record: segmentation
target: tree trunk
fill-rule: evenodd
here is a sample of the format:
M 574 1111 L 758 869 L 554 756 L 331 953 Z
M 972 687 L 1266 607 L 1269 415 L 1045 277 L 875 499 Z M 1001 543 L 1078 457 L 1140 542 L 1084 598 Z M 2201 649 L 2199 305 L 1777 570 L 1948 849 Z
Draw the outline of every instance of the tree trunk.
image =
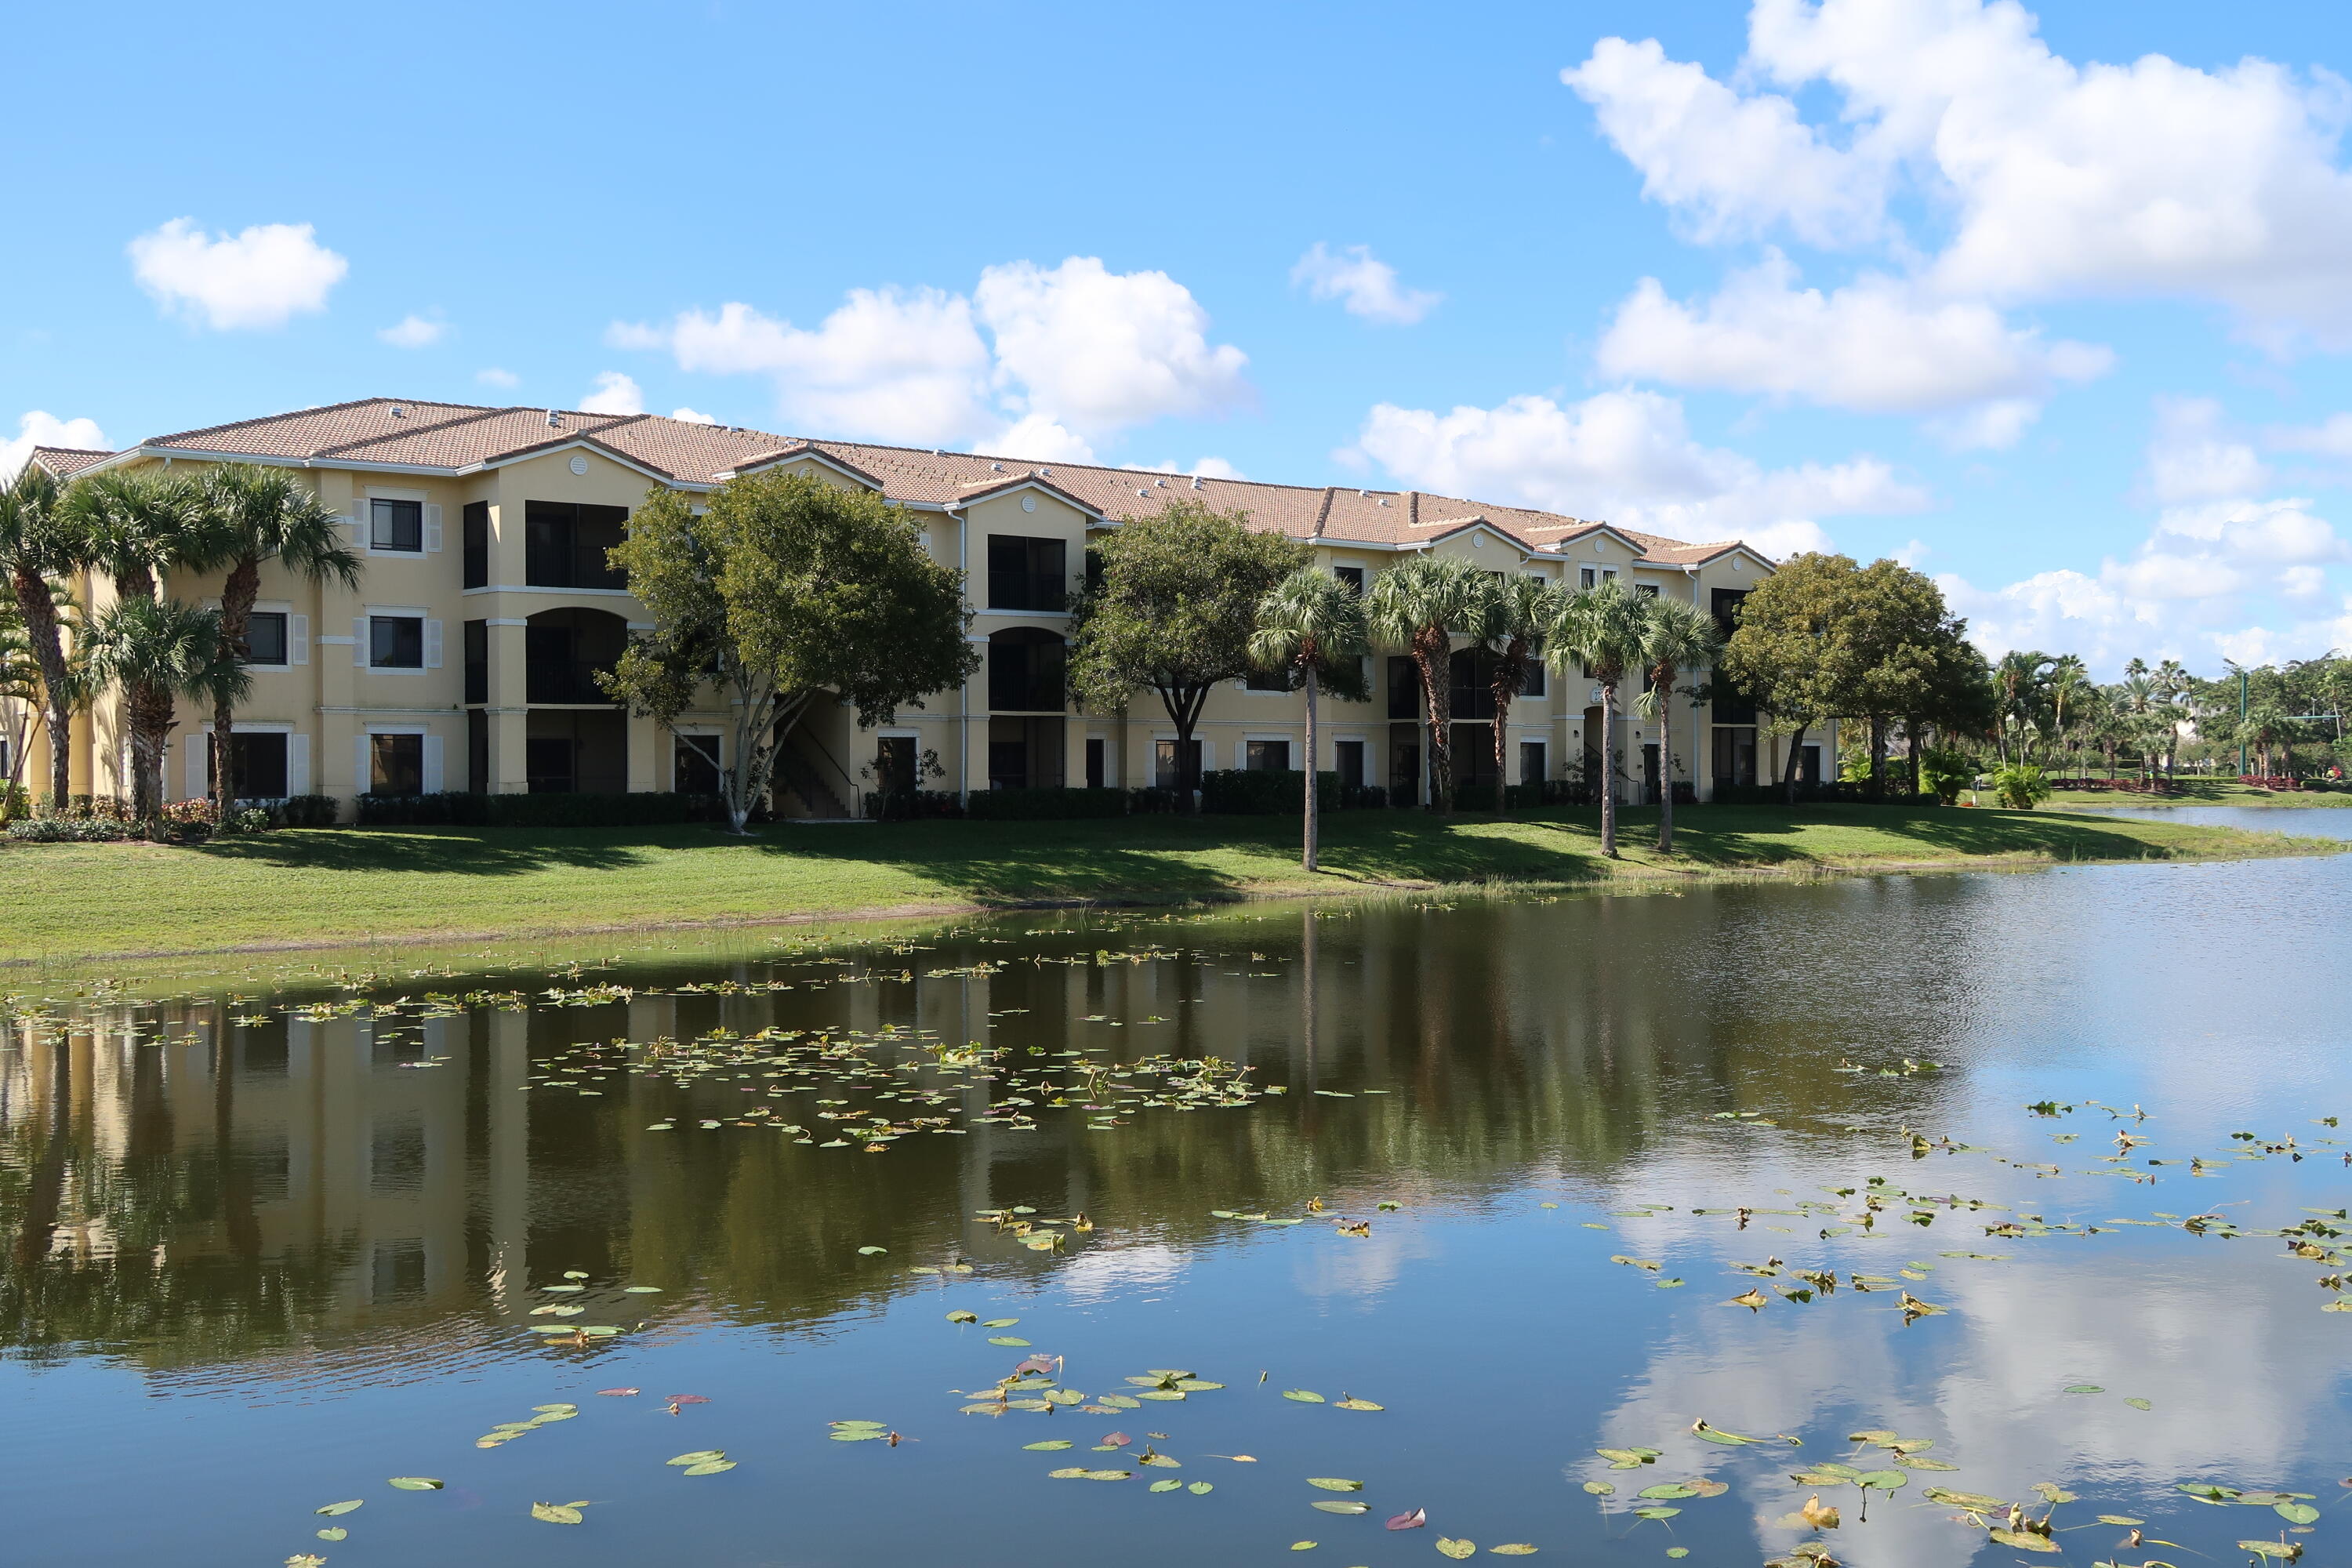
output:
M 1783 782 L 1787 805 L 1792 809 L 1796 804 L 1796 791 L 1802 751 L 1802 742 L 1810 726 L 1800 722 L 1790 737 L 1788 756 L 1785 763 Z
M 1920 794 L 1922 752 L 1920 722 L 1916 717 L 1906 720 L 1907 735 L 1909 788 L 1915 799 Z
M 1884 774 L 1887 745 L 1885 721 L 1882 716 L 1874 714 L 1868 718 L 1870 779 L 1869 795 L 1874 803 L 1884 801 Z
M 132 773 L 132 817 L 142 822 L 160 816 L 164 804 L 164 763 L 174 721 L 173 694 L 148 683 L 134 684 L 126 693 L 125 712 L 131 732 Z
M 1495 701 L 1495 711 L 1492 721 L 1492 742 L 1496 770 L 1496 810 L 1498 816 L 1507 814 L 1507 761 L 1508 711 L 1510 701 L 1516 697 L 1518 681 L 1506 677 L 1500 670 L 1517 668 L 1507 654 L 1491 687 Z
M 1661 854 L 1671 856 L 1673 852 L 1674 765 L 1671 731 L 1672 721 L 1670 701 L 1661 699 L 1658 721 L 1661 783 L 1661 808 L 1657 848 Z M 1675 672 L 1670 668 L 1654 672 L 1654 688 L 1671 696 Z
M 241 557 L 224 580 L 220 611 L 221 640 L 226 649 L 242 662 L 247 652 L 246 641 L 259 583 L 259 558 L 249 554 Z M 226 826 L 234 805 L 233 750 L 234 700 L 225 689 L 215 697 L 211 749 L 214 771 L 212 794 L 217 824 Z
M 48 743 L 50 769 L 50 811 L 62 814 L 70 794 L 70 709 L 69 677 L 54 600 L 46 579 L 20 564 L 12 576 L 18 608 L 43 683 L 43 720 Z
M 1193 732 L 1205 700 L 1205 688 L 1198 692 L 1187 691 L 1173 698 L 1163 693 L 1163 703 L 1176 730 L 1178 787 L 1185 798 L 1187 815 L 1200 816 L 1201 771 L 1197 748 L 1193 743 Z
M 1414 641 L 1413 655 L 1424 689 L 1429 732 L 1429 772 L 1432 794 L 1430 808 L 1442 815 L 1450 814 L 1454 808 L 1450 741 L 1451 720 L 1450 637 L 1443 628 L 1426 629 Z
M 1602 773 L 1601 842 L 1604 858 L 1619 858 L 1616 842 L 1617 820 L 1614 758 L 1613 753 L 1616 682 L 1612 679 L 1601 682 Z
M 1318 674 L 1312 664 L 1308 665 L 1306 689 L 1306 722 L 1305 727 L 1306 760 L 1303 814 L 1304 818 L 1302 868 L 1310 874 L 1318 870 Z

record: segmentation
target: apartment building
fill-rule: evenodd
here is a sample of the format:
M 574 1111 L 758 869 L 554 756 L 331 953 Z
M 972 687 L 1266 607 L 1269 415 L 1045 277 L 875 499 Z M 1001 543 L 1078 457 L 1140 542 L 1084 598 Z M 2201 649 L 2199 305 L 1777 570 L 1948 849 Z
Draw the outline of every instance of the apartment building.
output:
M 346 523 L 365 567 L 358 588 L 310 585 L 268 565 L 250 644 L 254 681 L 231 744 L 240 797 L 374 793 L 707 791 L 727 756 L 728 711 L 718 691 L 667 729 L 612 703 L 595 681 L 649 615 L 604 557 L 652 487 L 703 493 L 739 474 L 782 469 L 876 492 L 916 516 L 933 557 L 963 572 L 983 661 L 976 676 L 869 731 L 839 704 L 810 709 L 779 759 L 776 806 L 781 816 L 847 816 L 886 774 L 953 792 L 1037 785 L 1139 785 L 1174 778 L 1175 732 L 1147 692 L 1121 713 L 1082 712 L 1066 700 L 1062 677 L 1071 595 L 1083 581 L 1089 542 L 1181 497 L 1308 542 L 1318 563 L 1360 587 L 1411 553 L 1434 551 L 1576 587 L 1620 577 L 1639 591 L 1684 597 L 1726 620 L 1773 563 L 1738 541 L 1695 544 L 1570 517 L 1406 490 L 1292 486 L 794 437 L 662 417 L 369 399 L 157 437 L 117 453 L 41 448 L 32 458 L 63 479 L 112 466 L 196 467 L 233 460 L 299 468 Z M 1507 715 L 1508 783 L 1566 778 L 1614 755 L 1632 795 L 1654 796 L 1667 775 L 1709 798 L 1718 786 L 1779 777 L 1786 740 L 1759 731 L 1753 708 L 1676 700 L 1660 724 L 1622 713 L 1610 738 L 1590 680 L 1540 677 Z M 1370 702 L 1327 704 L 1316 765 L 1408 801 L 1425 797 L 1427 767 L 1417 686 L 1407 659 L 1374 658 Z M 1211 699 L 1195 733 L 1203 769 L 1305 767 L 1302 698 L 1274 679 L 1240 681 Z M 70 742 L 76 791 L 128 793 L 128 736 L 110 699 L 77 719 Z M 1454 655 L 1457 779 L 1492 779 L 1491 703 L 1477 649 Z M 209 716 L 184 705 L 166 789 L 176 799 L 209 792 Z M 180 577 L 167 590 L 181 598 L 216 598 L 218 580 Z M 1801 773 L 1818 777 L 1834 738 L 1807 738 Z M 102 578 L 78 585 L 85 603 L 102 608 L 110 590 Z M 37 735 L 26 776 L 40 778 L 47 738 Z

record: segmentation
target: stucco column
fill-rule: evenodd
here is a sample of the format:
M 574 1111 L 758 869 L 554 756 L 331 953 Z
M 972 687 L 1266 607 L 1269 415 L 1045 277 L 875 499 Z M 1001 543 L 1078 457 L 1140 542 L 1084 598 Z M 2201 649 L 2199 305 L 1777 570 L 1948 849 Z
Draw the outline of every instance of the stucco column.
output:
M 528 792 L 526 739 L 528 727 L 526 624 L 520 616 L 488 618 L 489 679 L 488 713 L 490 791 L 499 794 L 520 794 Z

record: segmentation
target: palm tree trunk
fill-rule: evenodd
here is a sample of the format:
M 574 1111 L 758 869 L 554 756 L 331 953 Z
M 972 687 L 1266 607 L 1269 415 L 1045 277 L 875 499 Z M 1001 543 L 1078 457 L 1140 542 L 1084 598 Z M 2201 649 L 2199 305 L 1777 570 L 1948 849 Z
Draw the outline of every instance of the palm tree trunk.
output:
M 1318 870 L 1318 675 L 1311 663 L 1307 669 L 1306 690 L 1306 759 L 1303 815 L 1304 818 L 1302 868 L 1310 874 Z
M 142 682 L 129 689 L 124 706 L 131 740 L 132 785 L 132 812 L 136 819 L 145 821 L 161 816 L 164 795 L 164 755 L 173 724 L 173 700 L 170 692 Z
M 70 684 L 55 602 L 46 580 L 37 573 L 19 566 L 13 574 L 13 585 L 21 618 L 43 680 L 43 721 L 48 742 L 50 771 L 50 811 L 62 814 L 70 793 Z
M 1796 804 L 1797 779 L 1802 752 L 1802 742 L 1808 729 L 1807 725 L 1800 723 L 1790 737 L 1789 751 L 1784 765 L 1783 784 L 1787 805 L 1792 808 Z
M 222 643 L 241 660 L 246 654 L 251 615 L 258 587 L 258 558 L 249 555 L 241 557 L 224 581 L 221 601 L 220 624 Z M 233 751 L 234 700 L 225 689 L 215 696 L 211 749 L 214 771 L 212 794 L 217 824 L 226 825 L 234 805 Z
M 1613 754 L 1616 684 L 1613 679 L 1601 683 L 1601 745 L 1602 778 L 1601 843 L 1604 858 L 1618 858 L 1616 840 L 1616 818 L 1615 760 Z
M 1654 675 L 1654 688 L 1663 695 L 1658 705 L 1658 719 L 1661 784 L 1661 812 L 1657 847 L 1661 854 L 1670 856 L 1673 852 L 1674 763 L 1672 755 L 1672 719 L 1670 699 L 1677 671 L 1663 665 Z
M 1448 634 L 1440 627 L 1433 632 L 1426 629 L 1416 638 L 1413 654 L 1423 685 L 1428 716 L 1432 809 L 1443 815 L 1453 812 L 1453 775 L 1450 749 L 1451 701 Z

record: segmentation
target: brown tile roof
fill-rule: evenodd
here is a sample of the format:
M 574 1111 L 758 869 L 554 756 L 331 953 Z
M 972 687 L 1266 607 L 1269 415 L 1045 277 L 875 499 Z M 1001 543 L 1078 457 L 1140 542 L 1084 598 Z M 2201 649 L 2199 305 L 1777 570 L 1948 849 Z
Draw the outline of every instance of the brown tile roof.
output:
M 814 452 L 869 479 L 893 499 L 919 505 L 959 506 L 995 489 L 1033 479 L 1106 518 L 1119 520 L 1191 497 L 1217 510 L 1246 512 L 1254 525 L 1330 544 L 1395 548 L 1420 546 L 1478 522 L 1531 549 L 1548 549 L 1580 539 L 1606 524 L 1530 510 L 1406 490 L 1297 486 L 798 437 L 646 415 L 618 416 L 556 410 L 500 407 L 373 398 L 153 437 L 148 447 L 431 468 L 462 469 L 514 459 L 541 449 L 586 440 L 676 483 L 705 487 L 733 472 Z M 1691 564 L 1712 559 L 1737 542 L 1696 544 L 1618 528 L 1657 564 Z M 59 454 L 83 467 L 108 454 Z
M 30 461 L 37 462 L 58 479 L 69 478 L 75 473 L 113 456 L 110 451 L 86 449 L 36 447 L 28 457 Z

